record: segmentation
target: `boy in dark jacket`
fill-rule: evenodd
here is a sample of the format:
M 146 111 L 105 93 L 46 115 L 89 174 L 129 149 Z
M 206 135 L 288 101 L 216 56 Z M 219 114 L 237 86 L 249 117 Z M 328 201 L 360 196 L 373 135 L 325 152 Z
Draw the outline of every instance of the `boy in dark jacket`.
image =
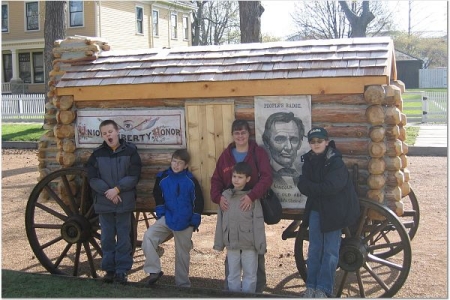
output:
M 101 230 L 101 245 L 103 254 L 101 266 L 106 273 L 104 280 L 109 283 L 115 281 L 121 283 L 127 283 L 127 272 L 131 269 L 133 261 L 132 252 L 132 242 L 130 236 L 132 228 L 132 216 L 136 202 L 136 186 L 139 180 L 141 171 L 141 160 L 135 145 L 119 138 L 118 126 L 114 120 L 104 120 L 99 127 L 104 143 L 94 150 L 87 163 L 89 183 L 93 191 L 95 213 L 99 214 Z
M 145 256 L 144 271 L 149 274 L 147 284 L 152 285 L 164 274 L 161 270 L 161 264 L 157 249 L 160 244 L 173 234 L 175 241 L 175 282 L 177 286 L 190 287 L 189 273 L 190 253 L 192 246 L 191 238 L 194 230 L 197 230 L 201 222 L 201 215 L 204 205 L 204 201 L 200 185 L 191 172 L 187 170 L 190 157 L 189 153 L 185 149 L 175 150 L 172 156 L 171 167 L 157 174 L 156 180 L 153 191 L 156 204 L 155 212 L 157 220 L 153 225 L 149 227 L 144 236 L 142 244 L 142 248 Z
M 359 215 L 359 203 L 349 172 L 342 159 L 342 155 L 335 147 L 334 141 L 328 141 L 328 134 L 325 128 L 312 128 L 308 133 L 308 139 L 311 149 L 304 157 L 304 163 L 302 169 L 302 174 L 299 178 L 298 187 L 302 194 L 307 195 L 307 200 L 301 228 L 309 228 L 309 244 L 307 264 L 308 265 L 306 287 L 304 298 L 324 298 L 332 296 L 335 273 L 339 259 L 339 253 L 342 229 L 355 223 Z

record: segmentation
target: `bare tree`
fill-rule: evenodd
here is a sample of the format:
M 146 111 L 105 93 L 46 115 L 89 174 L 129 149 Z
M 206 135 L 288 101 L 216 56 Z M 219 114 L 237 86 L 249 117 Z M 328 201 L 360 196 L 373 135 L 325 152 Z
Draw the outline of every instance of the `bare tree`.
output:
M 203 18 L 203 9 L 206 2 L 207 1 L 196 1 L 197 7 L 197 9 L 195 13 L 193 13 L 192 32 L 192 45 L 195 46 L 200 45 L 200 37 L 201 27 L 204 21 Z
M 369 1 L 362 1 L 362 6 L 361 13 L 357 14 L 358 11 L 357 6 L 357 2 L 351 2 L 352 9 L 350 9 L 346 1 L 339 1 L 339 4 L 346 16 L 350 24 L 351 30 L 350 37 L 365 37 L 368 24 L 376 18 L 370 10 Z
M 66 1 L 46 1 L 45 4 L 44 38 L 45 44 L 44 52 L 45 78 L 44 82 L 48 83 L 49 79 L 49 72 L 53 69 L 52 65 L 53 57 L 52 51 L 54 47 L 54 42 L 59 39 L 64 39 L 66 36 Z M 49 91 L 49 86 L 45 83 L 46 89 L 46 94 L 47 95 Z M 47 103 L 49 100 L 47 96 L 46 95 L 46 100 Z
M 241 32 L 241 43 L 247 43 L 260 42 L 262 41 L 261 32 L 261 16 L 264 12 L 264 8 L 261 4 L 261 1 L 239 1 L 240 28 Z
M 239 13 L 237 1 L 196 1 L 197 9 L 194 15 L 192 27 L 193 41 L 193 45 L 217 45 L 237 42 L 239 26 L 238 13 Z
M 332 1 L 306 1 L 296 3 L 295 8 L 291 16 L 297 26 L 299 38 L 306 39 L 331 39 L 364 36 L 375 36 L 384 31 L 390 30 L 393 23 L 392 18 L 392 13 L 386 9 L 387 5 L 381 1 L 353 1 L 349 2 L 343 1 L 336 2 Z

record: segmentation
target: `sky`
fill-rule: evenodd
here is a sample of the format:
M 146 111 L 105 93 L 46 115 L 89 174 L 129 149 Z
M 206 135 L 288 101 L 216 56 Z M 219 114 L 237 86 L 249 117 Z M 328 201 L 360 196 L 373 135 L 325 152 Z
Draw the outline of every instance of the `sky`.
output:
M 447 32 L 448 18 L 448 12 L 447 1 L 388 1 L 391 8 L 396 14 L 395 20 L 399 30 L 408 31 L 408 20 L 409 2 L 411 2 L 411 32 L 420 31 L 424 34 L 433 34 L 429 31 L 443 31 Z M 299 1 L 261 1 L 265 9 L 261 19 L 261 28 L 262 34 L 268 34 L 271 36 L 276 36 L 282 38 L 287 36 L 297 31 L 290 14 L 294 11 L 294 4 Z

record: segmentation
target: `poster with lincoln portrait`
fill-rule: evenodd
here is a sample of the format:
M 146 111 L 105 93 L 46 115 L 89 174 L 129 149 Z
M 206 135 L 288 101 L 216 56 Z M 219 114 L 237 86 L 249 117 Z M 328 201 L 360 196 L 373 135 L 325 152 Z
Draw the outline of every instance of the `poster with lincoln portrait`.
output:
M 273 179 L 272 190 L 276 193 L 280 200 L 283 208 L 305 208 L 306 196 L 302 195 L 297 187 L 298 178 L 302 171 L 302 163 L 301 156 L 310 150 L 305 134 L 311 129 L 311 100 L 310 96 L 301 96 L 261 96 L 255 97 L 255 134 L 257 143 L 265 148 L 269 156 L 273 174 Z

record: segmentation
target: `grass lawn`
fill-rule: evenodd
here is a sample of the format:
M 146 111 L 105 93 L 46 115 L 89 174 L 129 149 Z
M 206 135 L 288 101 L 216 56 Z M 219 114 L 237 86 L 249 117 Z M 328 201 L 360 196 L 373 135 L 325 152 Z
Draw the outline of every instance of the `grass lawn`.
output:
M 224 298 L 235 298 L 274 297 L 269 294 L 251 294 L 227 292 L 215 289 L 195 288 L 181 288 L 173 286 L 157 284 L 152 287 L 148 287 L 143 283 L 130 283 L 126 285 L 104 283 L 101 279 L 90 279 L 75 277 L 41 274 L 28 273 L 2 269 L 2 298 L 62 298 L 66 299 L 71 298 Z
M 413 146 L 418 135 L 419 129 L 419 127 L 413 126 L 408 126 L 410 127 L 406 127 L 406 139 L 405 143 L 410 146 Z
M 43 124 L 41 123 L 1 123 L 2 131 L 2 141 L 38 141 L 39 138 L 48 130 L 42 129 Z

